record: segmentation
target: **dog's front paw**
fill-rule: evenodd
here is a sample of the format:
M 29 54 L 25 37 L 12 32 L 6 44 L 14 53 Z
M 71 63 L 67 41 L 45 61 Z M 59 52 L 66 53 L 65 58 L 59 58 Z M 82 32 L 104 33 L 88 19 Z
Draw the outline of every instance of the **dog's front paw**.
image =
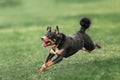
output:
M 39 71 L 40 72 L 45 72 L 46 68 L 45 64 L 43 64 Z
M 42 67 L 41 67 L 39 71 L 40 72 L 45 72 L 46 68 Z

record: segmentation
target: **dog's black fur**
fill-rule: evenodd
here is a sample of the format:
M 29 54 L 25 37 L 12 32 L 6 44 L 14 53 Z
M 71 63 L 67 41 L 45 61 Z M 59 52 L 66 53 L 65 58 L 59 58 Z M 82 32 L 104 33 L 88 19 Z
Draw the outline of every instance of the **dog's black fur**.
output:
M 51 51 L 52 49 L 52 52 L 50 51 L 48 56 L 45 62 L 47 63 L 50 59 L 51 60 L 54 55 L 57 54 L 57 58 L 51 61 L 55 62 L 54 63 L 54 64 L 59 62 L 64 58 L 66 58 L 74 54 L 80 50 L 84 48 L 84 50 L 88 51 L 89 52 L 90 52 L 96 48 L 96 47 L 99 48 L 101 47 L 99 45 L 95 45 L 92 40 L 88 35 L 86 32 L 86 30 L 90 27 L 91 23 L 90 19 L 85 17 L 86 18 L 82 18 L 80 21 L 81 28 L 80 29 L 80 30 L 75 33 L 74 34 L 70 36 L 66 36 L 65 34 L 59 32 L 59 30 L 58 25 L 53 33 L 51 30 L 51 27 L 48 27 L 47 30 L 48 31 L 46 35 L 45 35 L 47 38 L 48 39 L 52 41 L 53 42 L 47 41 L 45 42 L 44 38 L 40 38 L 43 40 L 45 48 L 47 46 L 52 46 Z M 54 44 L 51 43 L 54 42 Z M 46 44 L 49 43 L 49 45 Z M 52 53 L 56 52 L 55 53 L 55 54 Z M 59 53 L 59 54 L 57 53 L 58 51 Z

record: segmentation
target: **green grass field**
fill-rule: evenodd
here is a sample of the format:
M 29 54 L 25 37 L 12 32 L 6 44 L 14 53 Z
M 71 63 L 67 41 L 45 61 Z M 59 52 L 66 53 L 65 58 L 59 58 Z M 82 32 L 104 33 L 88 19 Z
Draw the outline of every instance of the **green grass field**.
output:
M 0 80 L 120 80 L 120 4 L 120 0 L 0 0 Z M 43 64 L 46 57 L 48 53 L 49 48 L 44 48 L 41 46 L 42 42 L 40 41 L 40 37 L 42 37 L 46 32 L 46 27 L 49 25 L 53 27 L 53 30 L 57 24 L 60 28 L 60 31 L 68 35 L 72 34 L 79 29 L 79 19 L 85 16 L 89 17 L 92 21 L 92 26 L 87 32 L 93 39 L 95 42 L 101 44 L 102 48 L 103 49 L 97 49 L 90 54 L 86 52 L 82 51 L 80 51 L 74 55 L 68 58 L 63 60 L 62 62 L 47 69 L 48 70 L 44 73 L 38 73 L 39 68 Z

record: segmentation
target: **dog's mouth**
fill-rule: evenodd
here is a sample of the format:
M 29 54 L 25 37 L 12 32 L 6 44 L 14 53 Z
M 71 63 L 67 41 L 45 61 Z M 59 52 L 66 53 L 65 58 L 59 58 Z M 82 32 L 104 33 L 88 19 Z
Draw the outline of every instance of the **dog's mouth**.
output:
M 52 45 L 51 44 L 51 42 L 49 41 L 43 41 L 43 45 L 42 43 L 43 47 L 45 47 Z
M 50 39 L 46 37 L 42 37 L 41 39 L 43 42 L 42 46 L 45 47 L 55 45 L 55 42 Z

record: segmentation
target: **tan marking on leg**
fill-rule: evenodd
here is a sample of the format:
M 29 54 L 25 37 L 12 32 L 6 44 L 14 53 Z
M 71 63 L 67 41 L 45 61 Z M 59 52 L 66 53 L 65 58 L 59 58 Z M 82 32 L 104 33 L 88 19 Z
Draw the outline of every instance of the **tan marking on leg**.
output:
M 50 53 L 55 54 L 57 53 L 51 48 L 50 51 Z
M 54 64 L 54 62 L 53 61 L 49 61 L 46 63 L 46 67 L 48 67 Z
M 88 50 L 83 47 L 81 50 L 91 53 L 92 52 Z
M 56 51 L 57 54 L 61 54 L 62 53 L 64 49 L 59 50 L 58 48 Z

